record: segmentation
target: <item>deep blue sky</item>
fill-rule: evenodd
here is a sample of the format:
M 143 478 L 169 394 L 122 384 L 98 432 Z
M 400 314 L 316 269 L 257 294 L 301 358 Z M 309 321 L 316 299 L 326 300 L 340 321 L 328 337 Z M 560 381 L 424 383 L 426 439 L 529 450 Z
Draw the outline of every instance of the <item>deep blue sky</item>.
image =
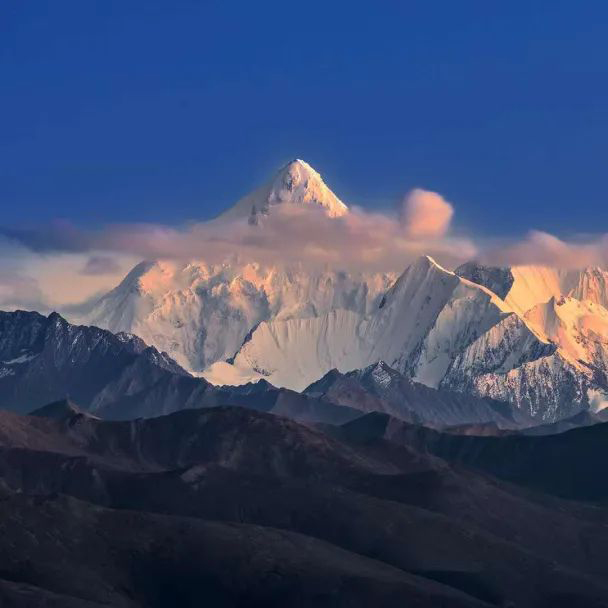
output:
M 102 0 L 3 2 L 0 8 L 0 204 L 4 225 L 67 218 L 80 222 L 149 221 L 175 222 L 210 217 L 269 176 L 279 165 L 296 156 L 309 161 L 343 199 L 373 207 L 389 207 L 408 189 L 416 186 L 437 190 L 455 204 L 459 224 L 490 234 L 514 234 L 533 227 L 562 234 L 605 230 L 608 147 L 608 2 L 377 1 L 373 2 L 229 2 Z

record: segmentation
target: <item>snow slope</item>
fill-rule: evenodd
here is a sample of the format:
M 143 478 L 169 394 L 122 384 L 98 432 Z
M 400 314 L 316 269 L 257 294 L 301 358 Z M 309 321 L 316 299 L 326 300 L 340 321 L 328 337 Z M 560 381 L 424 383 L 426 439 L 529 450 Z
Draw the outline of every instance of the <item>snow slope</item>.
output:
M 500 299 L 483 287 L 467 281 L 444 269 L 428 256 L 423 256 L 406 270 L 387 293 L 376 309 L 367 315 L 345 310 L 336 310 L 316 319 L 275 320 L 260 324 L 235 357 L 234 365 L 242 370 L 248 368 L 264 375 L 271 383 L 300 390 L 333 368 L 343 372 L 365 367 L 380 360 L 428 386 L 437 387 L 455 355 L 508 314 L 508 309 Z
M 199 372 L 217 361 L 222 361 L 233 356 L 251 331 L 262 322 L 271 319 L 311 319 L 337 308 L 365 314 L 375 306 L 393 279 L 392 275 L 375 274 L 359 275 L 330 271 L 311 271 L 301 268 L 284 268 L 237 263 L 209 265 L 201 261 L 186 263 L 157 261 L 142 263 L 133 270 L 119 286 L 98 300 L 93 307 L 80 316 L 72 314 L 70 320 L 102 327 L 115 332 L 124 331 L 136 334 L 149 344 L 167 353 L 188 371 Z
M 434 388 L 453 390 L 513 403 L 525 414 L 545 420 L 554 420 L 572 415 L 598 401 L 605 401 L 608 354 L 608 311 L 594 302 L 563 298 L 536 305 L 525 315 L 519 314 L 508 304 L 512 286 L 507 286 L 505 301 L 488 289 L 446 270 L 426 255 L 410 266 L 389 290 L 376 309 L 365 315 L 351 311 L 335 310 L 314 319 L 273 320 L 259 325 L 234 358 L 234 373 L 247 377 L 247 372 L 258 374 L 274 384 L 300 390 L 332 369 L 344 372 L 364 368 L 380 360 L 416 381 Z M 552 286 L 547 272 L 544 284 L 525 296 L 519 275 L 519 303 L 544 296 L 542 289 Z M 221 380 L 221 375 L 214 369 L 215 381 Z M 575 286 L 586 283 L 578 279 Z
M 597 369 L 608 372 L 608 311 L 602 306 L 590 300 L 579 300 L 575 298 L 563 296 L 557 299 L 553 297 L 546 303 L 537 305 L 526 313 L 525 318 L 529 323 L 542 332 L 544 339 L 553 343 L 559 345 L 560 353 L 574 365 L 581 364 L 587 366 L 591 365 Z

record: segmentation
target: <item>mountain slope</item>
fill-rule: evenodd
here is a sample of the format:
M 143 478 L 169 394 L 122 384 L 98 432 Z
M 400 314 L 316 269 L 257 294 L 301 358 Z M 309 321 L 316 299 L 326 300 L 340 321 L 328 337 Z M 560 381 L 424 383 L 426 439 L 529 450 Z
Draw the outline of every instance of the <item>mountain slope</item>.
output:
M 199 519 L 106 509 L 67 497 L 34 498 L 14 495 L 0 503 L 2 543 L 12 551 L 2 551 L 0 567 L 7 580 L 0 580 L 0 599 L 4 605 L 26 606 L 8 601 L 26 594 L 34 598 L 30 606 L 112 606 L 123 608 L 154 608 L 164 606 L 194 607 L 203 604 L 228 607 L 247 606 L 294 607 L 331 605 L 338 589 L 342 601 L 354 607 L 375 604 L 398 607 L 405 600 L 417 606 L 430 608 L 439 605 L 464 608 L 488 605 L 458 591 L 368 558 L 350 553 L 328 543 L 288 531 L 253 525 L 207 521 Z M 62 599 L 55 604 L 46 602 L 50 599 Z M 10 578 L 18 579 L 17 585 Z
M 148 346 L 138 337 L 128 334 L 116 334 L 94 327 L 77 326 L 67 323 L 57 312 L 45 317 L 37 313 L 17 311 L 10 313 L 0 312 L 0 407 L 25 411 L 68 396 L 88 407 L 99 392 L 109 384 L 120 378 L 132 377 L 133 369 L 137 368 L 139 374 L 144 375 L 149 386 L 161 377 L 168 376 L 185 377 L 189 375 L 166 355 Z
M 272 319 L 314 318 L 336 309 L 346 309 L 365 314 L 374 308 L 395 278 L 392 273 L 349 273 L 339 269 L 313 270 L 298 266 L 285 267 L 279 256 L 276 263 L 257 264 L 232 258 L 216 263 L 200 260 L 181 262 L 167 260 L 145 261 L 137 265 L 118 286 L 98 299 L 62 312 L 71 322 L 98 326 L 114 332 L 132 332 L 159 350 L 167 353 L 188 371 L 198 373 L 218 361 L 225 361 L 233 356 L 253 329 L 261 322 Z M 255 238 L 258 223 L 275 209 L 284 206 L 320 208 L 332 219 L 348 214 L 348 208 L 329 189 L 315 170 L 302 160 L 295 160 L 282 168 L 272 180 L 240 201 L 233 207 L 211 222 L 220 231 L 222 222 L 249 220 L 251 237 Z
M 68 314 L 69 319 L 106 328 L 115 332 L 127 331 L 135 333 L 147 342 L 167 353 L 188 370 L 199 372 L 215 362 L 225 360 L 233 356 L 251 331 L 262 322 L 269 319 L 314 318 L 334 309 L 348 309 L 365 314 L 376 305 L 392 280 L 392 276 L 383 274 L 355 275 L 334 271 L 313 271 L 302 268 L 283 268 L 235 262 L 211 265 L 201 261 L 186 263 L 158 261 L 143 263 L 133 269 L 120 285 L 100 299 L 86 312 Z
M 505 301 L 521 312 L 519 317 L 508 320 L 481 337 L 456 359 L 442 384 L 445 388 L 454 388 L 519 404 L 535 415 L 550 421 L 569 417 L 584 409 L 599 410 L 608 403 L 608 380 L 606 375 L 608 356 L 608 343 L 606 339 L 608 312 L 604 306 L 608 274 L 598 269 L 567 271 L 535 267 L 516 267 L 509 269 L 488 268 L 468 263 L 456 271 L 493 287 L 505 294 Z M 512 357 L 523 350 L 529 353 L 527 360 L 514 361 Z M 539 347 L 538 338 L 544 343 L 552 345 L 553 353 L 549 347 Z M 499 286 L 496 276 L 509 277 Z M 514 348 L 515 341 L 522 341 L 520 345 L 524 348 Z
M 608 349 L 603 336 L 607 315 L 602 306 L 593 302 L 567 305 L 568 314 L 561 324 L 563 335 L 547 325 L 549 316 L 539 311 L 520 315 L 488 288 L 445 270 L 426 255 L 410 266 L 383 297 L 377 309 L 364 316 L 351 311 L 336 310 L 314 319 L 263 322 L 255 329 L 234 358 L 235 377 L 260 374 L 276 385 L 301 389 L 334 368 L 341 372 L 364 368 L 381 360 L 398 371 L 427 386 L 511 403 L 520 409 L 524 418 L 531 416 L 545 423 L 568 418 L 585 409 L 598 409 L 607 400 L 608 388 L 605 371 Z M 489 271 L 468 274 L 487 283 L 508 297 L 510 281 L 501 271 Z
M 352 438 L 345 442 L 279 417 L 238 408 L 186 411 L 153 420 L 110 422 L 75 415 L 66 419 L 0 415 L 0 484 L 5 487 L 0 503 L 2 530 L 0 549 L 0 576 L 55 593 L 126 606 L 160 606 L 162 587 L 183 605 L 220 598 L 227 605 L 281 605 L 336 605 L 336 596 L 350 605 L 491 606 L 607 606 L 608 589 L 603 582 L 608 571 L 601 556 L 608 543 L 605 511 L 533 495 L 426 455 L 421 447 Z M 32 443 L 16 442 L 15 427 L 23 428 Z
M 538 304 L 546 303 L 552 298 L 570 297 L 580 300 L 587 300 L 608 309 L 608 271 L 595 267 L 584 268 L 579 270 L 571 270 L 536 266 L 490 267 L 474 262 L 469 262 L 456 269 L 455 274 L 485 286 L 494 291 L 504 299 L 509 306 L 522 315 Z
M 559 345 L 560 353 L 574 364 L 581 362 L 604 374 L 608 373 L 608 310 L 601 305 L 589 300 L 582 300 L 563 296 L 557 299 L 553 297 L 545 303 L 537 305 L 528 311 L 525 316 L 526 321 L 541 331 L 545 340 Z
M 423 256 L 408 268 L 385 295 L 377 308 L 367 316 L 337 309 L 322 317 L 306 320 L 273 321 L 260 324 L 234 358 L 234 365 L 261 371 L 273 383 L 300 389 L 317 379 L 333 368 L 343 371 L 363 368 L 380 360 L 428 386 L 437 387 L 445 375 L 454 357 L 487 331 L 512 314 L 500 299 L 487 289 L 463 279 L 444 269 L 427 256 Z
M 412 382 L 383 363 L 345 377 L 342 382 L 331 374 L 316 386 L 301 394 L 285 388 L 276 388 L 264 380 L 239 386 L 213 386 L 202 378 L 193 377 L 178 366 L 166 355 L 146 346 L 140 339 L 127 335 L 118 335 L 93 327 L 73 326 L 55 313 L 46 318 L 36 313 L 0 313 L 0 347 L 4 362 L 0 364 L 0 405 L 16 411 L 27 412 L 53 400 L 45 415 L 63 417 L 80 412 L 67 397 L 79 402 L 83 409 L 80 413 L 110 419 L 148 418 L 189 408 L 206 408 L 221 405 L 234 405 L 280 414 L 305 422 L 344 423 L 372 410 L 387 411 L 408 420 L 416 420 L 432 426 L 440 426 L 493 421 L 507 428 L 531 424 L 507 404 L 434 389 Z M 384 374 L 391 382 L 382 382 L 378 374 Z M 353 383 L 360 389 L 353 393 Z
M 366 412 L 374 411 L 387 413 L 403 420 L 436 428 L 449 427 L 453 425 L 494 423 L 499 428 L 515 428 L 532 422 L 520 416 L 518 410 L 506 403 L 477 398 L 467 394 L 445 390 L 439 391 L 413 381 L 381 361 L 364 369 L 342 374 L 335 370 L 330 371 L 321 379 L 305 389 L 305 393 L 320 397 L 329 402 L 340 405 L 353 407 Z
M 426 453 L 435 455 L 449 462 L 485 472 L 502 479 L 572 500 L 593 501 L 608 504 L 608 485 L 601 471 L 603 458 L 608 442 L 608 423 L 599 423 L 551 435 L 534 436 L 521 434 L 510 434 L 499 436 L 476 436 L 447 433 L 412 425 L 380 413 L 372 413 L 344 425 L 337 436 L 343 439 L 364 437 L 365 441 L 386 440 Z
M 399 372 L 426 386 L 511 403 L 523 414 L 548 424 L 586 410 L 596 412 L 608 404 L 608 344 L 605 339 L 608 315 L 608 271 L 597 268 L 566 270 L 536 266 L 490 267 L 470 262 L 451 272 L 424 255 L 397 277 L 380 273 L 344 273 L 339 268 L 320 270 L 285 266 L 280 260 L 262 265 L 231 259 L 217 265 L 201 260 L 179 262 L 162 260 L 142 262 L 113 290 L 83 308 L 68 310 L 69 319 L 119 332 L 132 332 L 160 351 L 165 352 L 187 371 L 218 385 L 244 384 L 264 378 L 275 385 L 301 391 L 333 368 L 345 373 L 383 361 Z M 302 160 L 295 160 L 286 165 L 266 184 L 244 198 L 214 221 L 213 226 L 236 222 L 255 240 L 267 216 L 292 207 L 316 209 L 339 221 L 349 210 L 328 188 L 318 173 Z
M 71 325 L 55 312 L 46 318 L 38 313 L 18 312 L 0 314 L 0 407 L 20 412 L 28 412 L 50 402 L 49 412 L 61 417 L 73 414 L 75 405 L 67 397 L 79 403 L 85 414 L 114 419 L 158 416 L 187 408 L 211 407 L 219 405 L 237 405 L 265 411 L 274 411 L 307 422 L 345 422 L 361 414 L 358 410 L 333 404 L 320 399 L 276 388 L 265 382 L 239 387 L 214 387 L 203 379 L 191 376 L 165 354 L 147 346 L 140 338 L 126 334 L 115 335 L 108 331 L 93 327 Z

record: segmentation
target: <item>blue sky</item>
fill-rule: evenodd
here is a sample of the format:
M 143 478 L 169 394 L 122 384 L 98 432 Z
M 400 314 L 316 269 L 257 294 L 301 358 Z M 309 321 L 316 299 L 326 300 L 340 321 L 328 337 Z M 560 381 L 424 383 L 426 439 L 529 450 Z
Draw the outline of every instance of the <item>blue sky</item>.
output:
M 438 191 L 456 206 L 455 225 L 482 234 L 511 236 L 535 228 L 561 235 L 606 230 L 605 178 L 608 153 L 608 5 L 604 2 L 396 2 L 251 2 L 32 0 L 28 2 L 3 2 L 0 11 L 0 202 L 3 224 L 13 226 L 64 218 L 83 224 L 135 221 L 174 223 L 210 217 L 251 189 L 289 159 L 299 156 L 314 165 L 342 199 L 373 209 L 387 209 L 414 186 Z

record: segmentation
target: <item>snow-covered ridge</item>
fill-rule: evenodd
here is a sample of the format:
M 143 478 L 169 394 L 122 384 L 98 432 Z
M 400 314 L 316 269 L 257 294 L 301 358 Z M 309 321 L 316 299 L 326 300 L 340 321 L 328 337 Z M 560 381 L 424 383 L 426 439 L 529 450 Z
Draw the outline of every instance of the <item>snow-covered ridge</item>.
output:
M 136 334 L 146 342 L 166 352 L 182 366 L 192 372 L 200 372 L 215 362 L 229 359 L 237 352 L 250 332 L 263 321 L 274 319 L 310 319 L 338 309 L 365 314 L 374 308 L 395 277 L 388 274 L 354 274 L 337 271 L 311 271 L 304 268 L 285 268 L 235 262 L 211 265 L 201 261 L 185 263 L 166 261 L 142 263 L 131 272 L 119 286 L 101 298 L 89 310 L 69 316 L 72 321 L 90 324 L 109 329 L 114 332 L 127 332 Z
M 408 268 L 389 290 L 378 307 L 367 314 L 338 309 L 314 319 L 274 320 L 260 324 L 234 358 L 236 368 L 249 368 L 263 374 L 272 383 L 300 390 L 333 368 L 343 372 L 365 367 L 380 360 L 428 386 L 437 387 L 444 376 L 453 358 L 483 333 L 501 321 L 510 312 L 504 303 L 487 289 L 463 279 L 439 266 L 431 257 L 423 256 Z
M 534 306 L 525 315 L 518 312 L 524 299 L 522 278 L 531 274 L 510 268 L 504 300 L 486 286 L 477 284 L 443 268 L 427 256 L 423 256 L 408 268 L 383 297 L 377 309 L 366 315 L 337 309 L 313 319 L 272 320 L 260 324 L 235 356 L 232 374 L 250 378 L 258 374 L 272 383 L 300 390 L 332 369 L 344 372 L 363 368 L 381 360 L 409 377 L 430 387 L 455 390 L 514 403 L 527 414 L 549 420 L 560 418 L 588 407 L 608 390 L 605 379 L 608 371 L 608 311 L 596 302 L 560 297 Z M 550 278 L 560 274 L 546 272 L 544 284 L 526 296 L 531 301 L 544 296 Z M 590 285 L 588 271 L 582 271 L 578 279 L 572 274 L 567 277 L 573 286 Z M 508 273 L 491 273 L 493 287 L 500 289 L 500 282 Z M 509 300 L 513 285 L 517 285 L 518 297 L 512 306 Z M 596 300 L 601 300 L 603 290 L 594 290 Z M 579 288 L 577 293 L 590 295 L 590 289 Z M 212 368 L 215 381 L 222 375 Z
M 608 373 L 608 311 L 602 306 L 590 300 L 580 300 L 570 297 L 562 297 L 558 298 L 552 297 L 548 302 L 535 306 L 525 314 L 525 319 L 534 327 L 538 328 L 546 340 L 559 346 L 560 353 L 575 366 L 591 366 Z
M 471 262 L 461 266 L 455 271 L 458 275 L 486 286 L 500 296 L 514 310 L 523 315 L 535 305 L 548 302 L 550 298 L 571 297 L 581 300 L 589 300 L 608 309 L 608 271 L 595 267 L 585 268 L 578 270 L 567 270 L 542 266 L 515 266 L 508 268 L 489 267 Z

